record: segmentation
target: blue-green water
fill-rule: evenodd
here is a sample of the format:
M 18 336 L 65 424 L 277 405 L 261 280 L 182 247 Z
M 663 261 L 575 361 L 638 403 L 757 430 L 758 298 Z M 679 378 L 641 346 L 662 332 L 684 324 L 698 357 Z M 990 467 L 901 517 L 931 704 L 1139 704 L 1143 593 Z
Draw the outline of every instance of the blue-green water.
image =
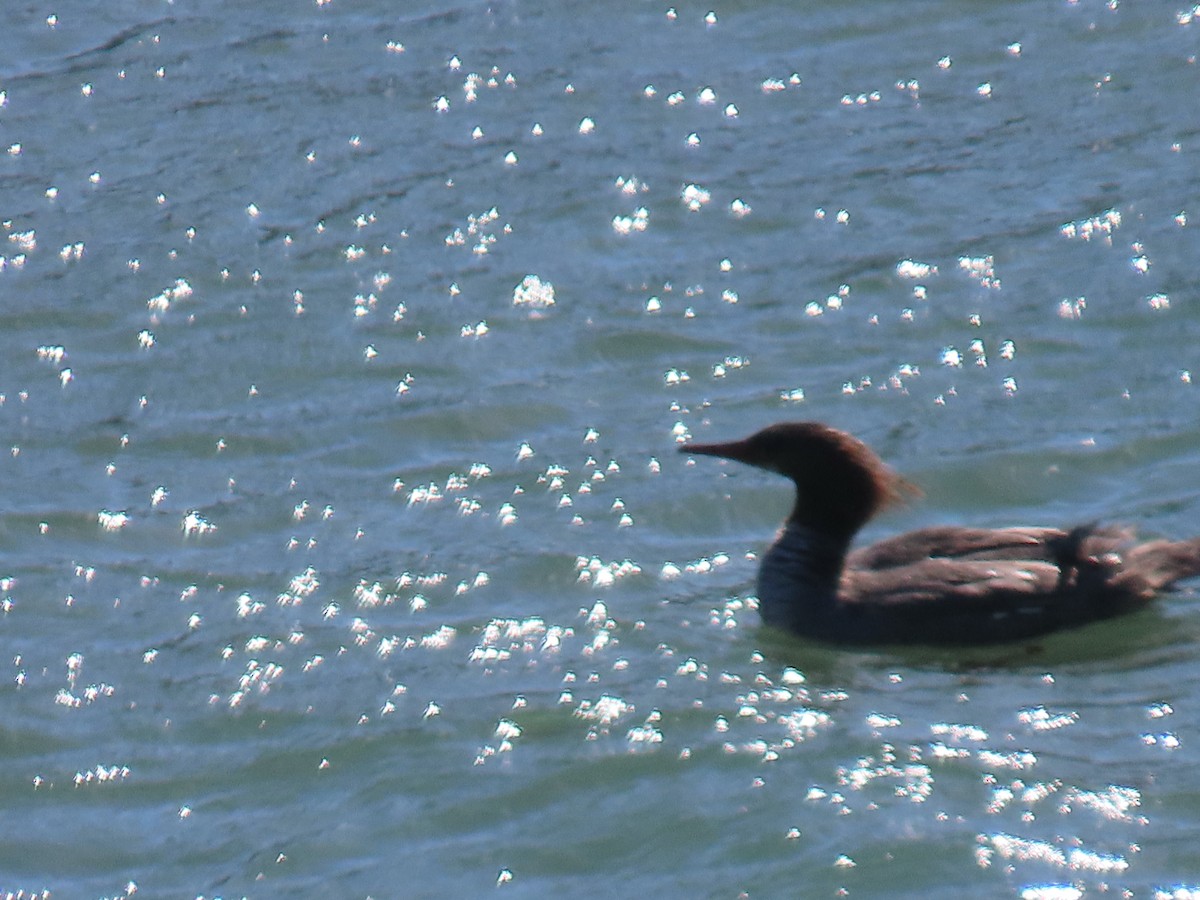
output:
M 644 4 L 353 2 L 75 2 L 7 10 L 0 36 L 0 758 L 0 895 L 74 897 L 862 896 L 1143 897 L 1200 895 L 1197 645 L 1200 605 L 1185 591 L 1132 618 L 1005 650 L 844 652 L 763 632 L 748 605 L 756 560 L 791 500 L 771 477 L 677 454 L 680 441 L 738 436 L 785 417 L 827 420 L 863 436 L 927 495 L 871 526 L 867 538 L 930 522 L 1070 524 L 1104 517 L 1170 536 L 1200 532 L 1197 257 L 1200 10 L 1170 2 Z

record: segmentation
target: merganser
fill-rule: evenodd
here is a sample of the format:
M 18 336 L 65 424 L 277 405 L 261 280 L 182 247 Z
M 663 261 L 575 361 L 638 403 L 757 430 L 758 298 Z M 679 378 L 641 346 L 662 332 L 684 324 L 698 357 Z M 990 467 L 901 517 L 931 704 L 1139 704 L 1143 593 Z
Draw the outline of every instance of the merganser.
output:
M 1200 574 L 1200 538 L 1138 542 L 1129 528 L 1088 524 L 1065 530 L 1049 527 L 980 528 L 960 526 L 937 526 L 911 531 L 851 552 L 851 539 L 878 510 L 919 491 L 890 469 L 866 444 L 849 434 L 815 421 L 773 424 L 744 439 L 721 443 L 691 443 L 680 447 L 682 453 L 731 459 L 784 475 L 796 484 L 796 504 L 773 545 L 762 558 L 757 585 L 760 616 L 766 624 L 825 641 L 867 644 L 983 644 L 1022 639 L 1134 611 L 1179 580 Z

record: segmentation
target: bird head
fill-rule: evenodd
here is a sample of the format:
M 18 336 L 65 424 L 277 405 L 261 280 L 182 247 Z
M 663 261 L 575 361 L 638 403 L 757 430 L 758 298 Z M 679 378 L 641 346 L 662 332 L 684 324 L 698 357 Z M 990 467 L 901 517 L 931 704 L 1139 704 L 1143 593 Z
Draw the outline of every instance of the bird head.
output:
M 845 432 L 817 422 L 785 422 L 769 426 L 743 439 L 728 442 L 687 444 L 679 449 L 686 454 L 713 456 L 734 460 L 786 476 L 796 485 L 797 499 L 791 518 L 817 531 L 849 538 L 879 510 L 919 491 L 893 471 L 862 441 Z

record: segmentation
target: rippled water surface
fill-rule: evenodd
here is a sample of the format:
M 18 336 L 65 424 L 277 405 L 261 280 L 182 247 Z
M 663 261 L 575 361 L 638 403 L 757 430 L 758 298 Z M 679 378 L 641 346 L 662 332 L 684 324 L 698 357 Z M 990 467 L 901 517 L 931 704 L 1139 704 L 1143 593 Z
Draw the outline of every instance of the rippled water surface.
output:
M 1200 532 L 1200 420 L 1191 371 L 1200 365 L 1198 8 L 1175 2 L 640 3 L 69 0 L 7 9 L 0 33 L 0 718 L 0 896 L 81 897 L 596 897 L 1200 897 L 1199 604 L 1184 591 L 1143 614 L 1030 644 L 984 651 L 842 651 L 762 631 L 751 596 L 756 559 L 791 500 L 773 477 L 676 453 L 684 440 L 736 437 L 781 418 L 816 418 L 855 431 L 926 492 L 924 500 L 870 525 L 866 538 L 933 522 L 1061 524 L 1115 518 L 1157 535 Z

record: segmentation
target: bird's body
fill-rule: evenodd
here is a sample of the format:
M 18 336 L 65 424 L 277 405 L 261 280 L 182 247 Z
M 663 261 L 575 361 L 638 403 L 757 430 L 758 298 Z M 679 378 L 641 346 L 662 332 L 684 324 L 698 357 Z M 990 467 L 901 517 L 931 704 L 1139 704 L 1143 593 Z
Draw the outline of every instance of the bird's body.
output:
M 729 458 L 784 474 L 797 485 L 796 505 L 779 537 L 762 558 L 757 589 L 761 617 L 767 624 L 823 640 L 848 643 L 991 643 L 1030 637 L 1137 610 L 1178 580 L 1200 574 L 1200 539 L 1138 542 L 1127 528 L 1087 525 L 1068 530 L 1046 527 L 984 528 L 940 526 L 905 533 L 853 551 L 849 548 L 854 535 L 873 514 L 911 488 L 861 442 L 847 434 L 818 423 L 785 423 L 771 426 L 739 442 L 685 445 L 683 452 Z

